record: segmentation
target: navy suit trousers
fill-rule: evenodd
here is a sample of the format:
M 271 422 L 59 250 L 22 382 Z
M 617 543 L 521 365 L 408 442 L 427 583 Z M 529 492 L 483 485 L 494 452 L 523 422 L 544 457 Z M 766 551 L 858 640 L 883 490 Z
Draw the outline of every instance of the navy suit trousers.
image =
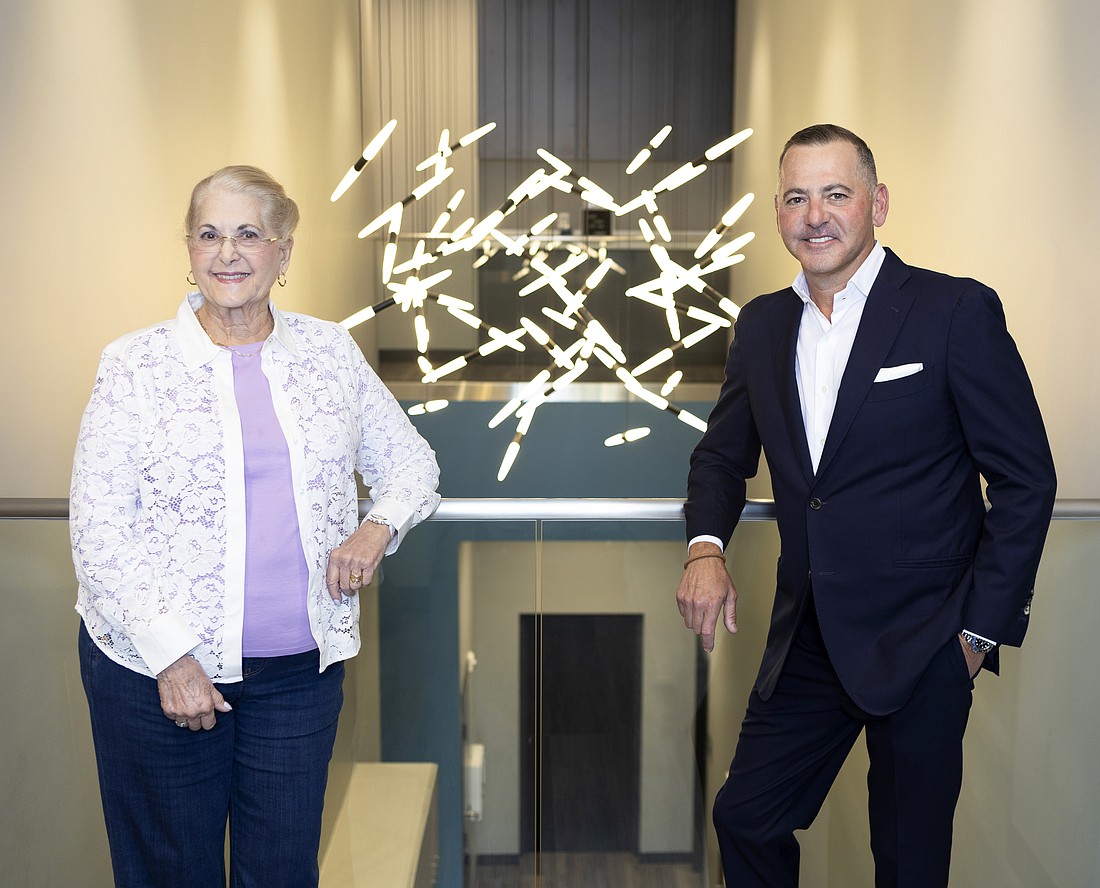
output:
M 948 883 L 953 817 L 962 779 L 962 743 L 974 687 L 958 637 L 950 636 L 929 664 L 908 702 L 900 709 L 886 716 L 871 716 L 852 703 L 836 675 L 822 639 L 812 599 L 772 695 L 766 702 L 753 690 L 726 783 L 717 796 L 713 811 L 727 888 L 782 888 L 799 884 L 799 847 L 793 831 L 810 827 L 858 735 L 865 730 L 870 764 L 868 779 L 870 826 L 876 888 L 938 888 Z

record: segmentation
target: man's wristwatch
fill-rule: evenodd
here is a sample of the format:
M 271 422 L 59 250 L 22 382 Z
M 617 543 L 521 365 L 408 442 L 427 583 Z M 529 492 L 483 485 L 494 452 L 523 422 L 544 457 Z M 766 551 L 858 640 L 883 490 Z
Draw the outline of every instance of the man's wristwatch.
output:
M 960 633 L 961 638 L 971 649 L 976 654 L 983 654 L 987 653 L 997 646 L 995 643 L 974 634 L 968 631 L 964 630 Z

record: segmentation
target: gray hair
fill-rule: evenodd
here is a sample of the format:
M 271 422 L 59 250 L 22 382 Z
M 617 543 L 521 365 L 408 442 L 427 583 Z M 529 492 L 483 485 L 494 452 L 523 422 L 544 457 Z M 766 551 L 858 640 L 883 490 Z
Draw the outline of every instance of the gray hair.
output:
M 860 173 L 869 190 L 873 192 L 878 183 L 875 161 L 871 150 L 863 139 L 848 129 L 834 124 L 817 124 L 805 128 L 792 135 L 784 147 L 779 158 L 779 176 L 781 177 L 782 163 L 790 148 L 800 146 L 822 146 L 838 142 L 846 142 L 854 146 L 856 150 Z
M 281 239 L 292 237 L 299 220 L 299 210 L 295 201 L 288 197 L 282 185 L 266 172 L 256 167 L 244 165 L 233 165 L 219 169 L 196 184 L 192 193 L 184 224 L 186 233 L 193 234 L 199 208 L 211 190 L 220 189 L 250 195 L 259 201 L 264 230 Z

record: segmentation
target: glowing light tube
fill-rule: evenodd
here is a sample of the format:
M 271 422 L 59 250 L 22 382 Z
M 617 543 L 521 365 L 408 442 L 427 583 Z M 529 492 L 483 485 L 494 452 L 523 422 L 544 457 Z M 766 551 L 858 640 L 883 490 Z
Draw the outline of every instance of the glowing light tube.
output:
M 459 370 L 463 368 L 467 365 L 467 360 L 465 356 L 460 356 L 447 363 L 440 366 L 431 373 L 426 375 L 424 382 L 436 382 L 441 378 Z
M 722 297 L 718 306 L 732 318 L 735 320 L 739 317 L 740 308 L 737 304 L 733 302 L 726 297 Z
M 478 140 L 493 130 L 497 126 L 496 122 L 491 122 L 482 126 L 467 134 L 459 139 L 457 145 L 461 147 L 465 147 Z
M 664 397 L 668 397 L 678 385 L 683 378 L 683 371 L 676 369 L 668 378 L 660 390 L 660 394 Z
M 508 475 L 520 450 L 520 440 L 523 437 L 517 434 L 516 438 L 508 445 L 497 476 L 498 482 L 503 482 Z
M 677 342 L 681 340 L 681 332 L 679 322 L 679 317 L 675 309 L 666 309 L 666 320 L 670 333 L 670 337 Z
M 701 328 L 688 336 L 683 338 L 682 343 L 685 348 L 691 348 L 696 344 L 709 336 L 722 327 L 717 324 L 712 324 Z
M 715 324 L 719 326 L 726 327 L 731 326 L 731 322 L 727 319 L 706 311 L 695 306 L 689 306 L 686 311 L 687 316 L 697 320 L 703 321 L 708 324 Z
M 640 376 L 671 359 L 674 353 L 671 348 L 664 348 L 634 368 L 631 372 L 634 377 Z
M 337 201 L 348 189 L 358 177 L 362 170 L 377 154 L 397 125 L 397 119 L 389 121 L 364 149 L 360 157 L 348 171 L 330 197 L 331 202 Z
M 683 185 L 705 172 L 707 167 L 689 162 L 680 167 L 652 188 L 654 194 L 664 191 L 670 191 Z
M 557 169 L 563 175 L 569 175 L 573 169 L 548 151 L 539 147 L 536 151 L 537 154 Z
M 444 171 L 427 180 L 411 192 L 411 197 L 415 200 L 419 200 L 448 178 L 454 171 L 454 167 L 447 167 Z
M 540 327 L 525 316 L 520 317 L 520 324 L 537 343 L 542 346 L 547 346 L 551 341 L 549 335 Z
M 743 142 L 753 134 L 752 128 L 747 128 L 714 145 L 703 154 L 707 161 L 712 161 L 724 154 Z
M 717 259 L 721 259 L 737 253 L 755 238 L 755 232 L 748 232 L 743 234 L 716 250 L 712 258 Z
M 402 204 L 399 202 L 394 204 L 360 230 L 357 236 L 360 240 L 380 229 L 383 225 L 389 224 L 392 231 L 395 225 L 399 231 L 402 212 Z
M 392 273 L 397 250 L 396 235 L 390 232 L 389 239 L 384 248 L 381 277 L 383 283 L 388 283 Z
M 621 205 L 615 212 L 617 216 L 624 215 L 644 205 L 648 205 L 653 199 L 655 195 L 653 191 L 649 190 L 643 190 L 640 194 L 625 204 Z
M 574 330 L 577 325 L 576 321 L 549 307 L 542 307 L 543 314 L 555 321 L 562 326 L 569 330 Z
M 352 315 L 340 322 L 341 326 L 350 329 L 374 317 L 377 312 L 373 306 L 369 306 L 358 311 Z
M 517 397 L 507 402 L 491 419 L 488 424 L 488 428 L 494 429 L 501 424 L 503 420 L 511 416 L 522 403 L 521 399 Z
M 414 319 L 414 328 L 418 352 L 422 354 L 427 353 L 428 344 L 430 337 L 426 319 L 421 308 Z
M 436 399 L 414 405 L 407 411 L 409 415 L 414 416 L 437 412 L 448 406 L 449 401 L 444 399 Z
M 625 171 L 628 176 L 637 171 L 648 159 L 651 155 L 651 151 L 648 147 L 640 150 L 638 153 L 628 165 Z
M 578 360 L 573 367 L 553 382 L 551 388 L 555 391 L 560 392 L 571 384 L 588 369 L 589 365 L 586 361 Z
M 677 419 L 694 428 L 702 432 L 707 432 L 707 423 L 686 410 L 681 409 L 676 412 Z
M 638 427 L 623 432 L 605 439 L 604 444 L 609 447 L 616 446 L 638 440 L 648 436 L 651 432 L 650 427 Z
M 472 303 L 444 294 L 436 294 L 428 293 L 429 297 L 433 298 L 438 304 L 446 308 L 456 308 L 468 311 L 472 310 L 476 307 Z

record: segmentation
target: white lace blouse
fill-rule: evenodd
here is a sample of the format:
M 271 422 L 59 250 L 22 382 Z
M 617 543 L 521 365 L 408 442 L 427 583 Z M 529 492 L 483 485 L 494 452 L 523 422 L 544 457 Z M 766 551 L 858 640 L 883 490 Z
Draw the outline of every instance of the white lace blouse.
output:
M 245 524 L 243 449 L 230 354 L 210 341 L 193 315 L 203 296 L 189 293 L 175 319 L 126 335 L 104 349 L 91 399 L 83 418 L 75 457 L 70 502 L 71 539 L 79 588 L 76 608 L 93 639 L 109 658 L 151 677 L 190 651 L 214 681 L 240 681 L 244 590 Z M 320 648 L 320 668 L 358 653 L 358 598 L 334 603 L 325 585 L 328 554 L 358 527 L 356 470 L 371 489 L 373 512 L 385 516 L 397 531 L 386 553 L 395 551 L 407 531 L 430 515 L 439 503 L 435 455 L 369 365 L 347 331 L 337 324 L 273 309 L 274 331 L 259 357 L 290 452 L 297 517 L 309 572 L 308 609 L 311 628 Z

